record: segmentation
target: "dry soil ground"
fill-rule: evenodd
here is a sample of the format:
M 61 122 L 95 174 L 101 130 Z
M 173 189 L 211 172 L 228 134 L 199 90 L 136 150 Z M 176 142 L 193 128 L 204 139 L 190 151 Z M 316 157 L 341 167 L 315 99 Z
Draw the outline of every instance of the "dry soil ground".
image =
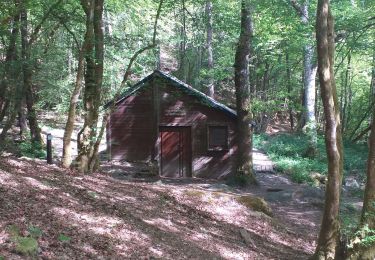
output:
M 30 237 L 35 226 L 42 231 L 37 237 L 38 247 L 31 257 L 43 259 L 154 259 L 158 258 L 167 259 L 305 259 L 313 252 L 315 237 L 317 233 L 320 211 L 319 207 L 297 200 L 294 195 L 287 199 L 276 199 L 268 195 L 276 193 L 272 187 L 282 187 L 284 192 L 295 187 L 286 179 L 270 173 L 258 173 L 261 187 L 238 190 L 216 181 L 192 180 L 145 179 L 131 177 L 132 173 L 141 170 L 138 166 L 127 164 L 116 167 L 109 165 L 103 168 L 103 172 L 84 176 L 62 169 L 54 165 L 47 165 L 44 161 L 8 156 L 0 159 L 0 255 L 8 259 L 22 259 L 27 256 L 17 253 L 17 240 L 12 237 L 11 230 L 16 226 L 19 230 L 19 237 Z M 274 213 L 273 218 L 253 210 L 238 202 L 237 197 L 245 195 L 255 195 L 262 196 L 269 200 Z

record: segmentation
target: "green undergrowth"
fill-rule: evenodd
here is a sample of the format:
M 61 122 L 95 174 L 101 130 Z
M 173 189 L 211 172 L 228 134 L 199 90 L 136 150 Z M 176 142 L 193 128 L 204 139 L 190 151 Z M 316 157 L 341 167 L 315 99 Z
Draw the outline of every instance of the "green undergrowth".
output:
M 46 156 L 46 151 L 44 147 L 40 144 L 32 142 L 28 140 L 27 140 L 18 144 L 18 145 L 21 155 L 26 157 L 33 158 L 44 159 Z
M 276 171 L 289 174 L 294 182 L 301 183 L 313 183 L 312 176 L 317 173 L 325 175 L 327 172 L 327 158 L 325 149 L 324 136 L 318 136 L 318 155 L 314 158 L 309 158 L 305 156 L 308 145 L 308 141 L 305 135 L 301 134 L 285 134 L 287 133 L 271 136 L 263 134 L 259 135 L 254 135 L 254 147 L 261 150 L 265 151 L 272 161 L 275 163 Z M 358 175 L 364 178 L 368 150 L 366 145 L 362 144 L 355 144 L 348 142 L 344 142 L 344 175 Z

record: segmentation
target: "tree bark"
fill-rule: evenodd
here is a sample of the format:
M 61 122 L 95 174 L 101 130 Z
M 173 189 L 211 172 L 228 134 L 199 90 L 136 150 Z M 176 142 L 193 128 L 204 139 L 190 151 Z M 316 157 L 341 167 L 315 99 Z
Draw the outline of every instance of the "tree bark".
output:
M 323 218 L 320 231 L 316 250 L 313 259 L 336 259 L 340 252 L 339 244 L 340 234 L 339 209 L 340 196 L 343 168 L 343 158 L 340 113 L 336 90 L 334 75 L 334 29 L 333 18 L 331 14 L 329 0 L 319 0 L 318 3 L 316 23 L 316 32 L 318 59 L 318 69 L 322 101 L 323 105 L 326 125 L 325 132 L 325 137 L 326 149 L 328 160 L 328 179 L 326 189 L 326 197 Z
M 235 72 L 235 89 L 236 95 L 237 117 L 238 115 L 237 124 L 238 129 L 237 140 L 237 161 L 236 168 L 237 174 L 248 176 L 252 183 L 256 184 L 256 180 L 253 171 L 252 144 L 252 137 L 253 133 L 251 127 L 250 128 L 252 117 L 251 110 L 250 97 L 249 74 L 249 61 L 251 40 L 253 36 L 252 29 L 252 25 L 250 9 L 250 0 L 241 0 L 241 30 L 237 47 L 234 66 Z
M 307 150 L 306 155 L 310 157 L 315 157 L 317 153 L 317 131 L 315 113 L 315 104 L 316 94 L 315 87 L 316 69 L 316 65 L 314 61 L 314 46 L 308 42 L 304 48 L 304 53 L 303 57 L 304 61 L 303 86 L 303 97 L 305 109 L 304 118 L 302 118 L 300 126 L 304 129 L 309 141 L 309 145 Z M 300 17 L 301 21 L 304 26 L 309 26 L 309 13 L 308 8 L 310 4 L 310 0 L 305 0 L 303 5 L 299 5 L 296 0 L 289 0 L 295 10 Z M 311 35 L 307 37 L 312 38 Z
M 211 0 L 207 0 L 206 2 L 206 6 L 207 26 L 207 37 L 206 41 L 208 58 L 208 65 L 207 63 L 208 69 L 208 95 L 213 98 L 214 98 L 215 90 L 213 74 L 214 63 L 213 56 L 213 48 L 212 44 L 213 36 L 213 29 L 212 8 L 212 2 Z
M 21 104 L 22 96 L 22 85 L 17 82 L 17 77 L 16 73 L 17 70 L 14 66 L 13 62 L 17 60 L 17 48 L 16 44 L 19 33 L 20 21 L 20 11 L 14 15 L 12 22 L 12 27 L 9 44 L 6 53 L 4 75 L 0 87 L 0 98 L 2 103 L 0 117 L 0 121 L 1 123 L 7 114 L 7 118 L 0 135 L 0 143 L 4 141 L 8 131 L 11 127 L 16 117 L 19 108 Z M 20 10 L 20 3 L 17 1 L 15 1 L 15 8 Z M 11 90 L 11 85 L 13 87 Z M 13 98 L 9 97 L 13 96 Z
M 88 174 L 91 161 L 97 159 L 97 155 L 93 154 L 96 137 L 100 103 L 103 74 L 104 45 L 103 38 L 103 0 L 81 0 L 81 4 L 86 14 L 86 29 L 85 40 L 87 48 L 85 57 L 86 61 L 85 86 L 84 91 L 84 124 L 77 138 L 79 151 L 76 160 L 77 169 L 81 172 Z
M 63 138 L 63 147 L 62 166 L 65 168 L 70 168 L 72 161 L 72 157 L 71 138 L 74 128 L 75 119 L 76 115 L 76 108 L 82 85 L 83 76 L 84 72 L 84 50 L 85 46 L 83 45 L 79 51 L 78 64 L 75 86 L 70 99 L 69 110 Z
M 291 131 L 294 131 L 294 120 L 292 104 L 292 94 L 291 73 L 289 57 L 289 53 L 287 51 L 286 54 L 285 58 L 286 66 L 286 71 L 287 81 L 288 99 L 288 104 L 289 116 Z
M 314 47 L 309 44 L 304 47 L 304 92 L 305 106 L 306 108 L 305 113 L 306 123 L 304 127 L 306 134 L 308 137 L 309 143 L 308 148 L 306 152 L 307 156 L 314 158 L 317 154 L 317 135 L 316 122 L 315 111 L 316 95 L 315 80 L 317 68 L 313 61 L 314 57 Z
M 360 239 L 362 239 L 369 234 L 365 230 L 372 230 L 373 234 L 375 231 L 375 122 L 375 106 L 373 106 L 372 111 L 372 123 L 370 127 L 371 132 L 368 144 L 369 144 L 369 153 L 367 163 L 367 178 L 364 196 L 364 199 L 361 217 L 360 225 L 358 229 L 360 235 Z M 350 254 L 350 259 L 375 259 L 375 244 L 374 242 L 370 245 L 365 246 L 363 245 L 354 245 L 353 250 Z M 374 78 L 375 74 L 375 58 L 373 61 L 373 72 L 370 86 L 372 90 L 375 86 Z M 372 99 L 372 103 L 375 102 L 374 91 L 371 94 Z

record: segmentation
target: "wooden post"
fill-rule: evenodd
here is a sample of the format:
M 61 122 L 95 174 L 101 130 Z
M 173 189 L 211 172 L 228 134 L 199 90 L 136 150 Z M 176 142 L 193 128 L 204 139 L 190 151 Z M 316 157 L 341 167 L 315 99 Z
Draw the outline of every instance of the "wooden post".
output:
M 48 133 L 47 136 L 47 162 L 48 164 L 52 164 L 52 134 Z

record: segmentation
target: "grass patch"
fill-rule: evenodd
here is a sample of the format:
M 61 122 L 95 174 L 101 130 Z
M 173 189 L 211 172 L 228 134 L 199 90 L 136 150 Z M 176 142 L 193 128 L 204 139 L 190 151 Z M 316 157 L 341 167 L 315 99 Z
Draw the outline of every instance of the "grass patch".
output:
M 68 236 L 63 234 L 59 234 L 58 239 L 60 242 L 65 243 L 69 243 L 71 241 L 71 237 Z
M 327 158 L 325 149 L 324 136 L 318 136 L 318 155 L 314 159 L 306 157 L 305 156 L 308 146 L 308 141 L 305 135 L 299 134 L 283 134 L 272 136 L 262 135 L 254 135 L 254 147 L 261 150 L 265 151 L 267 154 L 275 164 L 276 169 L 274 170 L 284 173 L 289 174 L 294 182 L 301 183 L 313 183 L 311 176 L 314 173 L 327 174 Z M 344 142 L 344 174 L 355 174 L 364 177 L 365 170 L 368 151 L 367 146 L 363 144 L 353 144 L 348 142 Z
M 38 243 L 37 238 L 38 238 L 43 235 L 41 234 L 43 233 L 41 229 L 35 226 L 29 226 L 28 230 L 29 234 L 29 236 L 23 236 L 20 234 L 20 230 L 18 226 L 14 225 L 7 226 L 7 230 L 15 246 L 15 251 L 20 254 L 27 256 L 35 256 L 37 253 L 38 247 Z

